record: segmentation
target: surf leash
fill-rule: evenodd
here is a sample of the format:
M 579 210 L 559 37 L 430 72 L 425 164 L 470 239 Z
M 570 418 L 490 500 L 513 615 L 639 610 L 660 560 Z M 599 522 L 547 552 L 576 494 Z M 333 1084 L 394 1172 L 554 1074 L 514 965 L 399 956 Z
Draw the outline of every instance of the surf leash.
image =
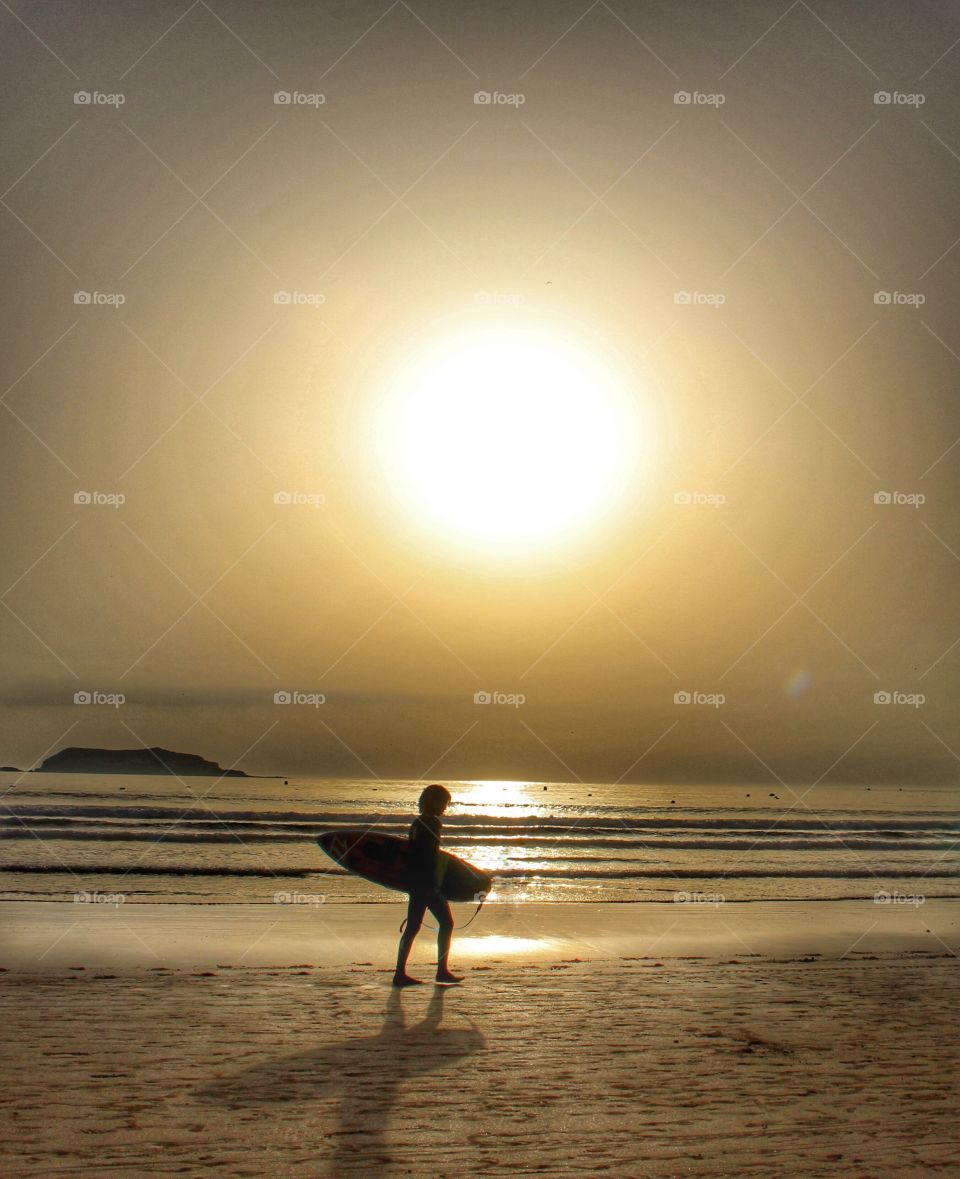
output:
M 486 893 L 477 894 L 481 897 L 475 912 L 465 925 L 458 927 L 459 930 L 467 929 L 477 917 L 486 899 Z M 399 932 L 402 934 L 407 923 L 407 918 L 404 918 L 399 928 Z M 428 926 L 424 927 L 431 931 L 435 931 L 440 927 Z
M 481 898 L 478 904 L 475 912 L 468 922 L 464 926 L 460 927 L 461 930 L 469 927 L 479 914 L 480 911 L 486 899 L 486 894 L 480 894 Z

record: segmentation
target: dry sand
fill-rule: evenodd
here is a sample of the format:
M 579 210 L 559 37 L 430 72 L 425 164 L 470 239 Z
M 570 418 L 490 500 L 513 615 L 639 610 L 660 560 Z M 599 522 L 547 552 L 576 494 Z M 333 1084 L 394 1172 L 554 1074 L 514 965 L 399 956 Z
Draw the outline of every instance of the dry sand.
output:
M 114 970 L 85 960 L 75 943 L 73 964 L 22 961 L 0 976 L 4 1064 L 0 1174 L 20 1175 L 398 1175 L 851 1176 L 960 1175 L 957 1123 L 960 1058 L 956 1029 L 960 982 L 954 943 L 891 951 L 861 945 L 841 952 L 694 957 L 598 953 L 494 954 L 490 960 L 460 956 L 466 984 L 446 990 L 427 985 L 400 994 L 389 988 L 389 945 L 374 960 L 321 966 L 315 957 L 270 966 L 221 961 L 221 965 L 120 963 Z M 430 943 L 424 937 L 415 970 L 426 978 Z M 46 906 L 67 929 L 72 906 Z M 379 916 L 395 929 L 396 908 Z M 831 907 L 818 905 L 824 927 Z

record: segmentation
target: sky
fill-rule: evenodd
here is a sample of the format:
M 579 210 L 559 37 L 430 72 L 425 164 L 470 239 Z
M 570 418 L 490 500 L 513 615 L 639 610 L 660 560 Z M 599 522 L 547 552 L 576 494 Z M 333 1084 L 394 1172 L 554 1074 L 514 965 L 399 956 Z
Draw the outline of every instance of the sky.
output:
M 960 358 L 960 135 L 960 10 L 950 3 L 487 3 L 14 2 L 2 11 L 2 454 L 5 485 L 0 762 L 27 768 L 63 745 L 166 746 L 255 772 L 372 777 L 652 782 L 952 782 L 958 773 Z M 564 372 L 568 346 L 615 375 L 636 429 L 623 479 L 581 526 L 504 549 L 479 546 L 413 508 L 384 466 L 383 416 L 411 359 L 478 327 L 492 333 L 547 332 Z M 410 455 L 439 511 L 452 506 L 467 420 L 453 438 L 422 430 Z M 496 447 L 474 472 L 494 500 L 522 484 Z M 550 409 L 528 453 L 532 472 L 551 457 Z M 524 374 L 550 405 L 550 357 Z M 582 473 L 576 447 L 559 470 L 575 499 Z M 502 436 L 517 426 L 507 404 Z

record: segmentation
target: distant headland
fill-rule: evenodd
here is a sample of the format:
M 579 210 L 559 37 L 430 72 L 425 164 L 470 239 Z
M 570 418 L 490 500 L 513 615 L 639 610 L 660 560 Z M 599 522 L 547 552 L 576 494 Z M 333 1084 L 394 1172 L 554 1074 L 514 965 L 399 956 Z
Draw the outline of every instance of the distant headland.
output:
M 175 752 L 160 748 L 114 749 L 67 747 L 45 759 L 34 772 L 118 774 L 166 774 L 182 776 L 249 777 L 243 771 L 232 769 L 225 770 L 216 763 L 198 755 Z

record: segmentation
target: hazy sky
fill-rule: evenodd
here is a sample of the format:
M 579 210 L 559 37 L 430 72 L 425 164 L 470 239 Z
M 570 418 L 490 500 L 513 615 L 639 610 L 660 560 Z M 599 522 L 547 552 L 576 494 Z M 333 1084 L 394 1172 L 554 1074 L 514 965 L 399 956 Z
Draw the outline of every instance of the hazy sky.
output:
M 954 780 L 959 755 L 960 298 L 960 8 L 933 2 L 593 3 L 70 3 L 14 1 L 2 10 L 3 466 L 2 761 L 27 767 L 60 745 L 166 745 L 255 771 L 354 775 L 660 781 Z M 379 404 L 410 342 L 492 314 L 508 322 L 547 322 L 619 367 L 645 427 L 642 455 L 621 501 L 576 539 L 506 558 L 474 553 L 410 517 L 385 484 L 371 442 Z M 276 691 L 324 694 L 323 705 L 273 703 Z M 82 691 L 125 695 L 124 705 L 73 703 Z M 476 691 L 525 696 L 523 705 L 474 703 Z M 682 692 L 725 697 L 723 703 L 675 703 Z M 82 491 L 125 502 L 74 503 Z

